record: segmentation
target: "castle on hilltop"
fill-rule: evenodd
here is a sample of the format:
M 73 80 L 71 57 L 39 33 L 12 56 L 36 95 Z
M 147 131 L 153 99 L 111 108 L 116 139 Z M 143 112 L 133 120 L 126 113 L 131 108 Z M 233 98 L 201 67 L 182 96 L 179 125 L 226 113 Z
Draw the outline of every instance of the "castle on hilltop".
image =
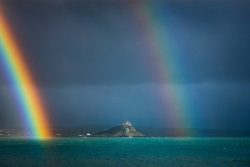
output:
M 121 125 L 113 127 L 107 130 L 101 131 L 96 133 L 95 136 L 102 137 L 143 137 L 144 135 L 140 132 L 137 131 L 132 125 L 129 121 L 127 121 L 125 122 Z
M 129 121 L 125 121 L 127 122 L 123 123 L 123 126 L 132 126 L 132 125 Z

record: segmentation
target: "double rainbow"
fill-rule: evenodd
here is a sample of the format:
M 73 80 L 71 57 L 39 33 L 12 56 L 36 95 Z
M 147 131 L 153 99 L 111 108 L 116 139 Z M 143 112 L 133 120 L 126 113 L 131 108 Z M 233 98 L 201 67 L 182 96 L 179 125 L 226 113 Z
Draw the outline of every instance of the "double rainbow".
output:
M 14 86 L 15 98 L 20 107 L 19 110 L 23 113 L 21 113 L 25 118 L 29 128 L 31 128 L 31 132 L 30 137 L 35 138 L 41 139 L 46 138 L 50 138 L 52 133 L 48 130 L 49 124 L 48 118 L 46 116 L 46 111 L 40 95 L 32 76 L 31 72 L 26 63 L 23 54 L 17 44 L 18 43 L 14 36 L 14 34 L 11 29 L 4 12 L 3 8 L 1 6 L 0 11 L 0 61 L 6 71 L 8 77 L 9 77 L 10 81 Z
M 173 127 L 188 127 L 188 102 L 185 91 L 181 87 L 165 86 L 166 83 L 183 80 L 180 68 L 180 63 L 177 57 L 169 51 L 169 44 L 167 40 L 168 35 L 164 25 L 159 20 L 164 18 L 164 16 L 156 10 L 160 9 L 152 1 L 142 0 L 135 0 L 131 2 L 137 26 L 143 31 L 142 34 L 146 49 L 145 53 L 151 57 L 146 59 L 150 61 L 150 67 L 154 72 L 154 77 L 162 82 L 164 89 L 159 89 L 159 94 L 160 100 L 163 104 L 164 108 L 166 111 L 167 120 L 170 121 Z M 32 128 L 32 137 L 41 138 L 46 138 L 51 137 L 51 133 L 47 128 L 49 124 L 41 97 L 34 81 L 31 73 L 25 61 L 21 51 L 18 47 L 17 42 L 12 32 L 2 9 L 0 7 L 0 61 L 2 62 L 15 89 L 17 102 L 19 102 L 21 112 L 24 114 L 30 128 Z

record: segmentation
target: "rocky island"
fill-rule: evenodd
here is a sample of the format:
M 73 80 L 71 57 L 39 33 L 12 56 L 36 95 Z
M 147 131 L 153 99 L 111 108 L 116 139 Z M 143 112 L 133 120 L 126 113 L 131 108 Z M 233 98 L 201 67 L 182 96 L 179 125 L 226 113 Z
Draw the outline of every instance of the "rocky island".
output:
M 137 131 L 132 125 L 129 121 L 126 121 L 126 122 L 119 126 L 114 127 L 107 130 L 101 131 L 96 133 L 94 136 L 99 137 L 142 137 L 145 135 L 143 134 L 142 133 Z

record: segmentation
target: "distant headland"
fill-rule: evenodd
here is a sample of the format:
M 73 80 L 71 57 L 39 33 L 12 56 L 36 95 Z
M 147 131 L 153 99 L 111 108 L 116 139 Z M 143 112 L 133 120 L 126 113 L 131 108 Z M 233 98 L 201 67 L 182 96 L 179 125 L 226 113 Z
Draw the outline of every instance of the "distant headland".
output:
M 134 127 L 130 121 L 127 121 L 117 126 L 111 125 L 86 125 L 75 127 L 57 127 L 49 128 L 54 138 L 67 137 L 80 137 L 78 138 L 85 137 L 250 137 L 250 130 L 241 130 L 219 129 L 181 129 L 161 127 L 141 126 Z M 0 138 L 17 138 L 19 137 L 24 138 L 28 138 L 32 132 L 27 128 L 0 128 Z

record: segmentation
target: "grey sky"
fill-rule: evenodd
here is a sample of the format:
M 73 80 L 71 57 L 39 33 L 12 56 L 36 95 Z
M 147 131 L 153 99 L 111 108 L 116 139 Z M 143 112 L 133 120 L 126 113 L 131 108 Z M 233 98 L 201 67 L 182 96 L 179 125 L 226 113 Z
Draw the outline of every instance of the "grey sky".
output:
M 153 7 L 158 10 L 157 21 L 167 33 L 168 48 L 173 57 L 179 61 L 175 68 L 181 71 L 181 83 L 171 80 L 164 82 L 155 78 L 148 59 L 147 50 L 143 36 L 142 27 L 137 26 L 136 14 L 131 7 L 135 4 L 131 1 L 123 0 L 85 1 L 71 0 L 38 1 L 26 0 L 22 1 L 14 0 L 4 1 L 8 17 L 15 32 L 29 65 L 48 106 L 52 122 L 57 126 L 69 126 L 89 124 L 116 124 L 127 119 L 138 124 L 146 125 L 151 122 L 154 126 L 171 126 L 166 117 L 166 112 L 158 100 L 156 89 L 161 90 L 163 86 L 173 85 L 178 92 L 178 86 L 185 90 L 190 107 L 185 112 L 190 118 L 190 126 L 205 128 L 248 128 L 250 120 L 249 100 L 250 92 L 250 65 L 250 24 L 249 20 L 250 12 L 250 3 L 246 1 L 170 1 L 164 0 L 152 1 Z M 12 86 L 5 77 L 5 71 L 0 61 L 0 126 L 22 126 L 22 121 L 18 121 L 20 114 L 13 105 L 11 95 L 7 88 Z

